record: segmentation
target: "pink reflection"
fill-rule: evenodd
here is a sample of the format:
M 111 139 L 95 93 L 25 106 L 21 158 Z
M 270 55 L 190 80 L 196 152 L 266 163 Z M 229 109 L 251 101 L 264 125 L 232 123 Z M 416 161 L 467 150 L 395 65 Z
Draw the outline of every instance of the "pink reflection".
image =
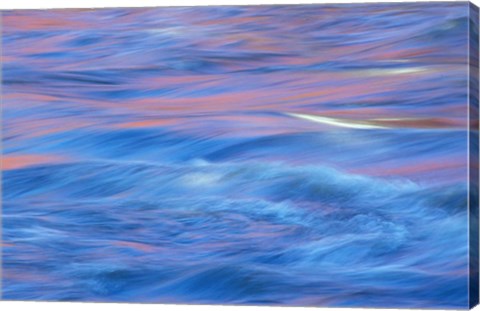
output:
M 65 161 L 65 157 L 56 155 L 34 154 L 23 154 L 21 155 L 6 155 L 2 156 L 2 170 L 8 170 L 19 169 L 31 166 L 45 164 L 53 164 Z

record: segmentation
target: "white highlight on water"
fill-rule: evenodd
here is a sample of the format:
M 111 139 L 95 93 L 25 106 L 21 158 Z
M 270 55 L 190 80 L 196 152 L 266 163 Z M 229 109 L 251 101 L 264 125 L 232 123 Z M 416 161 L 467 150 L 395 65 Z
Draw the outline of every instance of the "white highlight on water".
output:
M 366 123 L 359 121 L 333 118 L 314 115 L 297 113 L 285 113 L 289 116 L 310 121 L 324 124 L 342 127 L 358 129 L 384 129 L 388 127 Z

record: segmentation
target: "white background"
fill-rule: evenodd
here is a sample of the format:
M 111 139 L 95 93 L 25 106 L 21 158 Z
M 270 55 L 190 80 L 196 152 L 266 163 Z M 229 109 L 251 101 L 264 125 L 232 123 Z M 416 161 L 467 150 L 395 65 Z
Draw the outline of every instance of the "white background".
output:
M 157 6 L 180 6 L 203 5 L 237 5 L 260 4 L 287 4 L 330 3 L 377 2 L 416 2 L 411 0 L 398 1 L 372 0 L 355 1 L 343 0 L 320 1 L 310 0 L 199 0 L 172 0 L 170 1 L 160 0 L 49 0 L 0 0 L 0 10 L 9 9 L 37 9 L 60 8 L 90 8 L 113 7 L 134 7 Z M 194 311 L 306 311 L 310 310 L 327 311 L 350 311 L 359 309 L 341 308 L 330 309 L 324 308 L 294 308 L 292 307 L 220 306 L 166 305 L 154 304 L 135 304 L 93 303 L 25 302 L 10 302 L 2 301 L 0 304 L 0 310 L 5 311 L 21 311 L 25 310 L 52 311 L 78 311 L 82 310 L 95 311 L 154 311 L 187 311 L 185 310 Z M 366 311 L 382 311 L 388 309 L 362 309 Z M 473 0 L 472 2 L 479 6 L 480 0 Z M 480 311 L 480 306 L 475 309 Z

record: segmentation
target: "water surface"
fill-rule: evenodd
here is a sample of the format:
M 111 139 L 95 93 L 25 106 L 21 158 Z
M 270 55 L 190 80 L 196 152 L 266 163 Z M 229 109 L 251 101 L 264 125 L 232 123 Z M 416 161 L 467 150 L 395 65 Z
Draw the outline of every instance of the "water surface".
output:
M 467 184 L 467 50 L 468 4 L 460 3 L 359 4 L 339 5 L 189 7 L 85 10 L 32 10 L 3 12 L 3 298 L 11 300 L 50 300 L 391 307 L 442 308 L 464 308 L 468 305 Z

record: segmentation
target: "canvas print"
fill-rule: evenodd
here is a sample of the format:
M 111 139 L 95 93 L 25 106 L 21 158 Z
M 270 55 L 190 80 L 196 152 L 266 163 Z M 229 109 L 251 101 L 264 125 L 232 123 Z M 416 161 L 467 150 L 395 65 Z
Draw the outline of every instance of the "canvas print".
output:
M 6 10 L 1 12 L 2 74 L 2 226 L 2 300 L 16 300 L 340 307 L 370 307 L 468 309 L 478 301 L 478 9 L 468 2 L 167 7 L 35 10 Z

